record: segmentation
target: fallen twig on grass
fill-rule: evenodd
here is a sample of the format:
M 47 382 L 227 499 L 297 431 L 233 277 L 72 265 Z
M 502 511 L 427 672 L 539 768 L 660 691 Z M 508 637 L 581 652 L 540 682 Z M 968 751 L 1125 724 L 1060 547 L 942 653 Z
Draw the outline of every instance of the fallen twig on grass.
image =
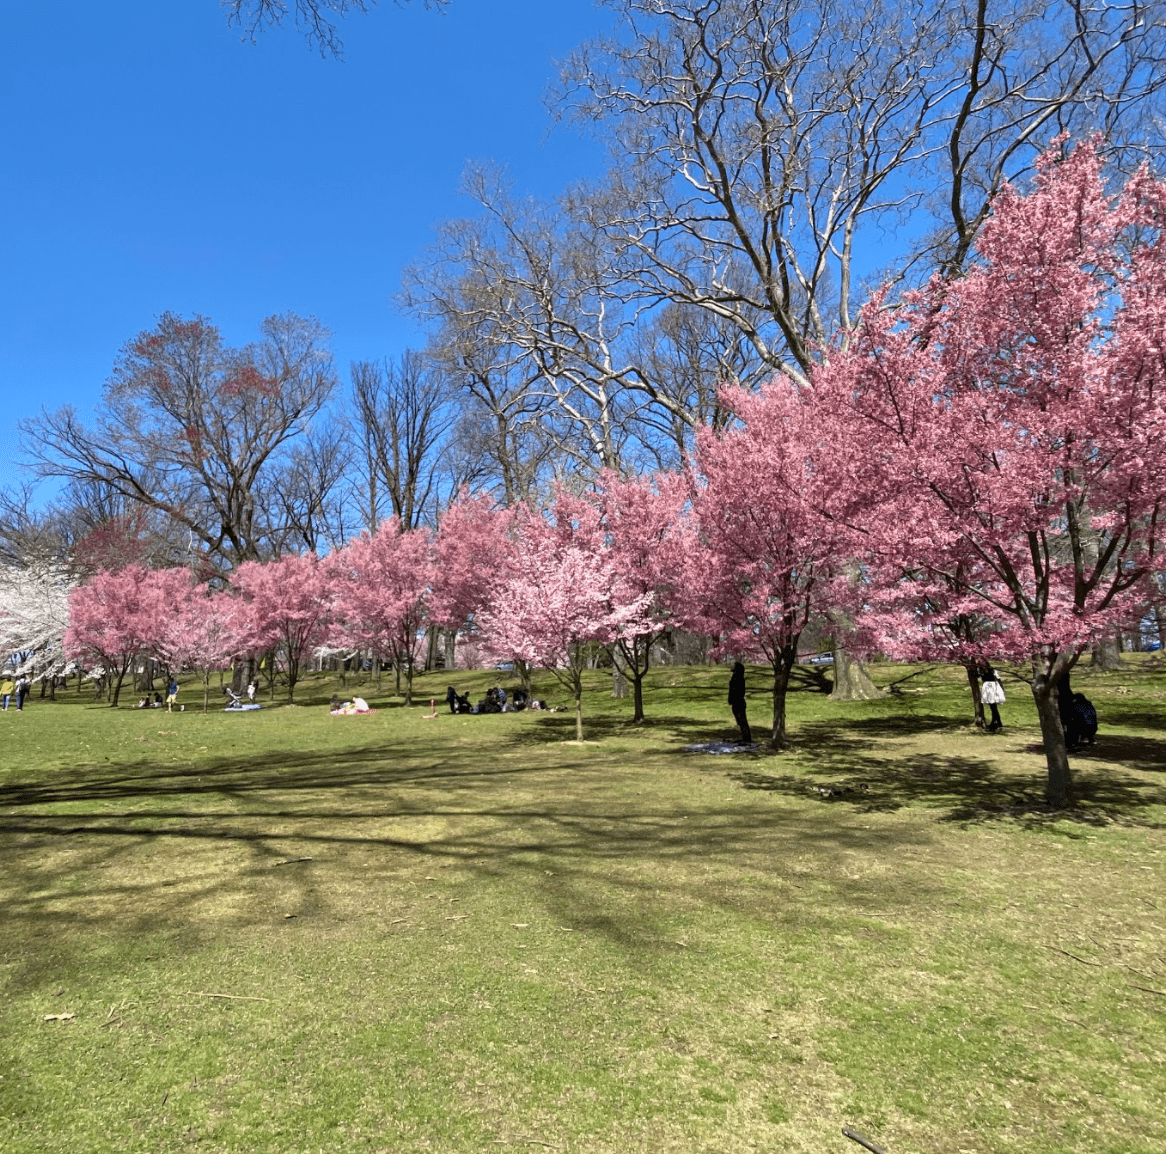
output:
M 1132 988 L 1157 995 L 1162 997 L 1166 997 L 1166 991 L 1163 991 L 1138 985 L 1132 985 Z
M 1103 968 L 1103 964 L 1087 960 L 1065 950 L 1056 947 L 1045 945 L 1044 948 L 1060 953 L 1077 961 L 1082 964 L 1099 968 Z
M 886 1154 L 881 1148 L 850 1127 L 842 1127 L 842 1133 L 853 1141 L 862 1146 L 873 1154 Z
M 191 992 L 189 996 L 203 996 L 211 998 L 216 998 L 236 1000 L 255 1000 L 267 1002 L 271 1000 L 265 997 L 238 995 L 233 995 L 224 993 L 206 992 L 197 991 Z
M 315 860 L 314 858 L 309 856 L 302 857 L 283 859 L 273 863 L 274 866 L 278 866 L 288 864 L 293 864 L 301 862 L 307 862 Z

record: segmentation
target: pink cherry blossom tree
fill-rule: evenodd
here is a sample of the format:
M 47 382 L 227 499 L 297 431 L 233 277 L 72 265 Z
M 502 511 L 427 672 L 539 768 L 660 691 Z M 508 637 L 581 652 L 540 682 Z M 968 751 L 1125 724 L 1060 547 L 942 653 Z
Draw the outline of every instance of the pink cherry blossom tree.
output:
M 699 539 L 686 550 L 685 615 L 691 628 L 720 637 L 716 652 L 763 659 L 773 668 L 771 745 L 778 750 L 787 746 L 786 697 L 801 634 L 813 614 L 828 610 L 840 562 L 846 561 L 844 517 L 830 513 L 846 490 L 843 480 L 846 465 L 815 407 L 813 393 L 779 377 L 754 395 L 739 388 L 722 389 L 721 400 L 739 422 L 722 432 L 708 428 L 698 431 L 693 467 L 696 476 L 692 503 Z
M 652 647 L 673 622 L 680 588 L 685 582 L 685 558 L 689 548 L 680 514 L 691 493 L 689 479 L 680 474 L 663 472 L 653 477 L 623 478 L 611 471 L 600 475 L 595 499 L 619 574 L 622 588 L 648 599 L 645 619 L 651 628 L 632 634 L 621 632 L 614 645 L 623 669 L 631 678 L 633 689 L 633 722 L 644 721 L 643 680 L 649 669 Z
M 548 669 L 573 696 L 577 740 L 583 741 L 582 706 L 582 676 L 588 662 L 589 644 L 608 646 L 654 628 L 650 616 L 651 595 L 637 594 L 622 580 L 618 556 L 605 543 L 596 506 L 559 492 L 549 512 L 524 508 L 517 514 L 515 548 L 509 577 L 498 586 L 491 606 L 481 615 L 481 627 L 493 652 Z
M 186 570 L 171 571 L 184 580 L 174 580 L 170 590 L 170 612 L 163 621 L 156 648 L 165 665 L 173 669 L 194 668 L 200 675 L 204 691 L 204 714 L 209 710 L 209 686 L 211 674 L 228 666 L 239 649 L 239 636 L 245 616 L 242 604 L 236 595 L 228 591 L 212 592 L 206 584 L 194 582 Z
M 233 572 L 232 581 L 239 598 L 239 650 L 254 654 L 270 652 L 283 658 L 288 681 L 288 701 L 292 703 L 303 660 L 327 634 L 332 597 L 325 568 L 313 552 L 299 556 L 290 555 L 268 562 L 244 562 Z
M 850 346 L 815 373 L 814 387 L 831 420 L 843 419 L 866 465 L 879 510 L 867 535 L 869 565 L 893 576 L 907 566 L 954 593 L 951 612 L 977 612 L 998 629 L 992 651 L 1028 663 L 1047 761 L 1047 801 L 1057 807 L 1071 802 L 1072 779 L 1056 702 L 1056 683 L 1095 639 L 1132 626 L 1146 605 L 1149 571 L 1161 565 L 1166 457 L 1166 186 L 1144 172 L 1107 197 L 1094 148 L 1078 147 L 1061 160 L 1055 152 L 1043 158 L 1032 193 L 1004 188 L 978 240 L 979 260 L 960 281 L 936 280 L 892 310 L 882 294 L 867 309 Z
M 111 685 L 111 707 L 117 707 L 125 675 L 140 654 L 151 651 L 161 632 L 161 624 L 166 608 L 160 584 L 153 572 L 136 565 L 130 565 L 116 573 L 101 570 L 70 592 L 68 600 L 68 627 L 63 635 L 66 654 L 92 668 L 100 664 Z
M 512 519 L 508 511 L 496 508 L 490 496 L 464 493 L 442 514 L 433 542 L 433 562 L 429 603 L 431 620 L 454 635 L 462 632 L 473 633 L 476 629 L 476 617 L 491 601 L 496 585 L 507 576 L 512 549 L 509 531 Z
M 432 573 L 429 535 L 425 529 L 401 531 L 399 518 L 393 517 L 382 522 L 374 535 L 362 534 L 328 559 L 327 568 L 332 580 L 333 602 L 331 640 L 390 659 L 397 670 L 399 690 L 401 673 L 405 675 L 405 704 L 412 705 L 412 686 L 419 634 L 425 627 L 428 611 L 427 599 Z

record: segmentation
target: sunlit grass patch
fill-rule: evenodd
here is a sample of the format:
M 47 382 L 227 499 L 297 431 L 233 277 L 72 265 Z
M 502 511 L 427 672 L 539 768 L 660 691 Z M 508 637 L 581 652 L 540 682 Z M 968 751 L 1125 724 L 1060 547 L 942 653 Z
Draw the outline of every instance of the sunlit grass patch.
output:
M 1166 938 L 1161 924 L 1164 718 L 1154 669 L 1080 677 L 1103 719 L 1099 747 L 1074 763 L 1086 797 L 1076 815 L 1043 811 L 1036 716 L 1012 683 L 1002 735 L 975 732 L 958 670 L 922 673 L 879 702 L 832 704 L 812 681 L 792 696 L 790 754 L 684 755 L 685 744 L 731 735 L 721 668 L 652 673 L 641 727 L 596 673 L 585 708 L 587 743 L 576 745 L 570 714 L 422 718 L 452 679 L 475 700 L 503 674 L 424 677 L 412 709 L 370 681 L 361 688 L 378 712 L 364 718 L 329 718 L 330 680 L 302 682 L 302 706 L 242 715 L 113 711 L 74 699 L 31 707 L 6 737 L 0 768 L 0 956 L 6 996 L 0 1019 L 0 1145 L 6 1150 L 343 1150 L 812 1151 L 857 1149 L 839 1131 L 851 1124 L 890 1151 L 1159 1151 L 1164 1145 Z M 765 719 L 764 673 L 751 671 L 750 716 Z M 884 685 L 907 671 L 875 668 Z

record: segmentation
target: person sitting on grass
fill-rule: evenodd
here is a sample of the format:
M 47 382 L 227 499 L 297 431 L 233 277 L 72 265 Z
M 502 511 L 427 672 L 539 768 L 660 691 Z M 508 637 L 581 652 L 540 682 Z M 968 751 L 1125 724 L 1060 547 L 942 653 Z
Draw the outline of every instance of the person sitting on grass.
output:
M 366 700 L 359 696 L 355 696 L 352 701 L 339 704 L 329 712 L 334 716 L 346 716 L 371 713 L 371 709 Z M 334 696 L 334 701 L 338 700 Z
M 1071 699 L 1072 708 L 1066 731 L 1066 746 L 1071 750 L 1085 744 L 1093 745 L 1098 727 L 1096 711 L 1091 701 L 1082 693 L 1074 692 Z

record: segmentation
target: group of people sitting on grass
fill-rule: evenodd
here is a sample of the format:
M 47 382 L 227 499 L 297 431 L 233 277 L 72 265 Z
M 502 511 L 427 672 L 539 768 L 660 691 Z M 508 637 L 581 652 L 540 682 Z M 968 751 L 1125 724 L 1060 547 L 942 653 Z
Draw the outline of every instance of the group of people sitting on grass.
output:
M 363 697 L 356 696 L 350 701 L 341 702 L 337 694 L 333 694 L 330 705 L 330 715 L 335 716 L 346 716 L 371 713 L 371 708 Z
M 481 714 L 515 712 L 527 709 L 536 710 L 548 710 L 547 705 L 545 701 L 531 697 L 522 688 L 514 689 L 509 692 L 498 686 L 488 689 L 484 698 L 472 706 L 467 695 L 459 695 L 454 687 L 449 686 L 446 699 L 452 714 Z
M 165 705 L 168 711 L 174 711 L 180 686 L 172 675 L 169 680 L 165 702 L 159 692 L 154 692 L 153 697 L 148 694 L 138 702 L 136 708 L 140 709 L 153 708 L 161 708 Z

